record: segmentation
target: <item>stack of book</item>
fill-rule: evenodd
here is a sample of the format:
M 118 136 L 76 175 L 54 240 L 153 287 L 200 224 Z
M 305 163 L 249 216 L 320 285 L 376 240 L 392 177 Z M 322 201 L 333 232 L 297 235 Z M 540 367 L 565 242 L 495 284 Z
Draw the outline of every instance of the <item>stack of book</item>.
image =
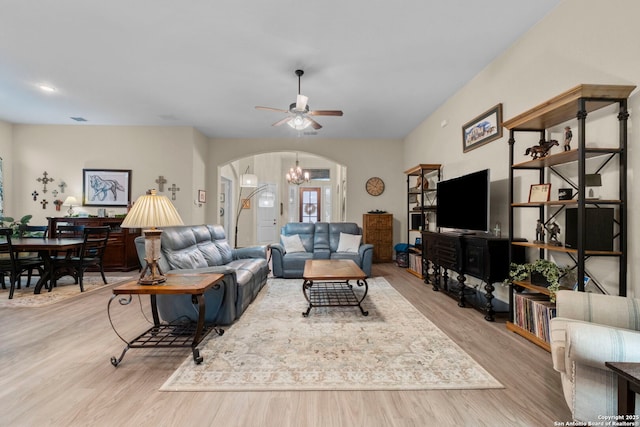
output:
M 520 327 L 530 332 L 545 342 L 550 342 L 549 333 L 549 323 L 550 319 L 556 316 L 556 308 L 554 303 L 550 302 L 547 295 L 535 293 L 531 294 L 523 293 L 516 293 L 514 296 L 515 324 Z

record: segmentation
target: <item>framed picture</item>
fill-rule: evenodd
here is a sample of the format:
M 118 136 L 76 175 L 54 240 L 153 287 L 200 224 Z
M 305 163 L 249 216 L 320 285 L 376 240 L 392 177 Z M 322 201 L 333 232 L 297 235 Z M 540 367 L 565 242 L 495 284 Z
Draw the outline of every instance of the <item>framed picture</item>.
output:
M 463 152 L 467 152 L 494 140 L 502 137 L 502 104 L 500 103 L 462 126 Z
M 531 185 L 530 190 L 528 203 L 533 203 L 546 202 L 550 200 L 550 196 L 551 184 L 537 184 Z
M 116 207 L 118 206 L 127 207 L 131 199 L 131 170 L 97 169 L 83 169 L 83 206 L 111 206 Z
M 206 191 L 204 190 L 198 190 L 198 203 L 206 203 Z
M 561 188 L 559 189 L 558 190 L 558 200 L 571 200 L 573 196 L 573 192 L 572 188 Z

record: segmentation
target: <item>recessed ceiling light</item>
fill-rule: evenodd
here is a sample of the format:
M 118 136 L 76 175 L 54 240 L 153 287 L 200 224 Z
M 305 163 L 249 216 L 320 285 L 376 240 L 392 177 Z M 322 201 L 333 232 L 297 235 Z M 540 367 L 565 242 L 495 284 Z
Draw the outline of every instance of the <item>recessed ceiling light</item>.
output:
M 38 86 L 42 91 L 49 92 L 54 92 L 57 90 L 53 87 L 48 85 L 42 84 Z

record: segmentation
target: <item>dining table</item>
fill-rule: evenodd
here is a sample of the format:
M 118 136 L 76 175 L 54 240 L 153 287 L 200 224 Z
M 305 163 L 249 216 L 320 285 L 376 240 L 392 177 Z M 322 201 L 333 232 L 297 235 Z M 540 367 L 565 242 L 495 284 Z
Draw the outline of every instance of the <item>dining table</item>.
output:
M 21 252 L 38 252 L 44 263 L 44 271 L 34 288 L 34 294 L 39 294 L 43 286 L 49 284 L 48 289 L 51 290 L 52 279 L 55 275 L 55 268 L 54 264 L 51 260 L 53 256 L 60 252 L 68 252 L 80 248 L 84 242 L 84 238 L 51 238 L 45 237 L 43 238 L 13 238 L 11 241 L 14 250 Z

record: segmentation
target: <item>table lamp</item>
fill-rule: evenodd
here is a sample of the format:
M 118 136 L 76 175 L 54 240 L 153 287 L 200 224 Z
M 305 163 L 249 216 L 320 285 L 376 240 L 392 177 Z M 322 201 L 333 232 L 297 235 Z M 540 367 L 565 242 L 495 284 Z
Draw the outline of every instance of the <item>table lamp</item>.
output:
M 74 196 L 69 196 L 64 200 L 63 205 L 65 206 L 69 206 L 69 208 L 67 211 L 69 217 L 73 216 L 74 211 L 73 209 L 73 205 L 79 205 L 78 201 L 77 200 Z
M 122 223 L 120 227 L 127 228 L 142 228 L 145 238 L 145 249 L 146 255 L 145 260 L 147 264 L 142 271 L 138 283 L 141 285 L 154 285 L 165 282 L 166 278 L 163 274 L 158 264 L 158 259 L 160 258 L 162 229 L 160 230 L 155 227 L 162 227 L 179 225 L 183 225 L 183 222 L 175 208 L 169 199 L 165 196 L 156 194 L 156 189 L 151 189 L 144 195 L 139 197 L 134 204 Z

